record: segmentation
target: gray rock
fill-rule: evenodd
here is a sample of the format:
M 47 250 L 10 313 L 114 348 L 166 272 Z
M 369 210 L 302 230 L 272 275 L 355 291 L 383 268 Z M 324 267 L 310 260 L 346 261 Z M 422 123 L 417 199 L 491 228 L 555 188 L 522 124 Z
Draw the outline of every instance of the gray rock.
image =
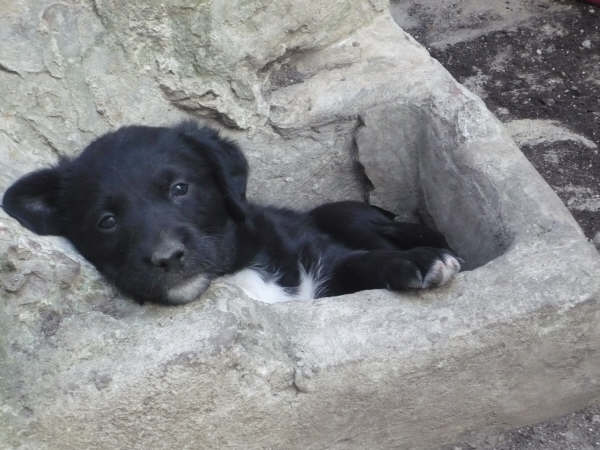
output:
M 252 168 L 250 196 L 263 201 L 304 208 L 326 200 L 370 197 L 373 202 L 411 218 L 419 216 L 444 232 L 471 268 L 443 289 L 399 294 L 376 290 L 316 301 L 269 305 L 253 301 L 231 286 L 216 282 L 198 302 L 175 308 L 139 306 L 115 293 L 62 239 L 34 236 L 0 212 L 0 425 L 2 446 L 28 448 L 427 448 L 457 440 L 468 431 L 529 423 L 574 409 L 597 395 L 600 376 L 599 256 L 560 201 L 528 163 L 503 128 L 478 98 L 461 86 L 409 36 L 396 27 L 380 1 L 303 2 L 225 1 L 127 2 L 100 1 L 75 3 L 23 0 L 6 7 L 0 20 L 0 101 L 4 118 L 0 123 L 0 190 L 25 171 L 53 162 L 57 155 L 72 155 L 96 135 L 127 122 L 168 123 L 190 115 L 219 124 L 246 149 Z
M 562 126 L 557 121 L 538 119 L 517 119 L 505 123 L 506 128 L 519 146 L 527 145 L 532 146 L 538 145 L 544 143 L 549 143 L 565 141 L 574 141 L 589 149 L 593 150 L 597 150 L 597 145 L 584 136 L 573 132 Z

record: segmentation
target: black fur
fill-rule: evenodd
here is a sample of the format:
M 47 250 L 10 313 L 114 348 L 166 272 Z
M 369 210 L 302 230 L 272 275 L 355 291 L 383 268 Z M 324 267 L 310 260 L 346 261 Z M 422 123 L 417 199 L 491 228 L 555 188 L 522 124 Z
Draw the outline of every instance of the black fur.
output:
M 170 297 L 169 290 L 202 273 L 208 281 L 197 293 L 202 293 L 212 279 L 252 266 L 260 267 L 264 277 L 278 275 L 278 283 L 292 294 L 300 282 L 300 264 L 306 272 L 317 273 L 323 283 L 316 296 L 337 295 L 373 288 L 405 289 L 434 286 L 448 280 L 428 276 L 435 264 L 447 262 L 452 255 L 442 235 L 421 225 L 394 222 L 392 213 L 356 201 L 326 204 L 307 212 L 260 206 L 246 201 L 247 162 L 237 145 L 218 136 L 217 131 L 188 122 L 170 128 L 135 126 L 125 127 L 96 139 L 77 158 L 62 161 L 55 167 L 34 172 L 21 178 L 6 191 L 3 201 L 5 211 L 35 233 L 65 236 L 109 280 L 125 293 L 141 302 L 182 303 Z

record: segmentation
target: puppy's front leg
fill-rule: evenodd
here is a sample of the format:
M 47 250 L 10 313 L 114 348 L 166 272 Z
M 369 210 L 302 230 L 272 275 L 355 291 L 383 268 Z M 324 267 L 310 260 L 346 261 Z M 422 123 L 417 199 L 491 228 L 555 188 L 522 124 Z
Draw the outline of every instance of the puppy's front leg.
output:
M 419 247 L 406 251 L 386 250 L 358 251 L 347 254 L 336 262 L 329 282 L 327 295 L 340 295 L 370 289 L 388 289 L 398 291 L 409 289 L 420 289 L 440 286 L 450 281 L 461 269 L 460 260 L 447 250 L 427 247 Z

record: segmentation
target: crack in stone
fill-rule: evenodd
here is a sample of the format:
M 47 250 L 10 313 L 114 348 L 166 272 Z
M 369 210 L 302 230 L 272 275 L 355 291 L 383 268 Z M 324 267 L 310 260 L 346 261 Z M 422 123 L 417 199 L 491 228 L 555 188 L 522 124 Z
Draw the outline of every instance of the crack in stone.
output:
M 0 64 L 0 71 L 3 72 L 18 76 L 21 78 L 23 78 L 23 76 L 17 71 L 13 69 L 12 69 L 5 65 L 1 63 Z
M 292 55 L 301 53 L 304 51 L 298 46 L 294 46 L 286 49 L 283 54 L 269 61 L 259 68 L 257 72 L 265 74 L 269 72 L 273 67 L 275 65 L 279 63 L 281 64 L 285 62 L 287 59 L 291 58 Z
M 62 153 L 47 136 L 42 133 L 35 125 L 35 123 L 33 120 L 24 118 L 25 123 L 29 126 L 32 130 L 43 142 L 52 152 L 60 161 L 66 157 Z
M 359 113 L 356 117 L 356 123 L 354 128 L 351 133 L 352 137 L 350 148 L 350 155 L 355 176 L 359 184 L 362 194 L 363 199 L 366 203 L 370 203 L 370 194 L 375 188 L 374 184 L 367 174 L 364 166 L 360 160 L 360 149 L 357 140 L 357 136 L 360 131 L 360 129 L 366 126 L 364 120 Z

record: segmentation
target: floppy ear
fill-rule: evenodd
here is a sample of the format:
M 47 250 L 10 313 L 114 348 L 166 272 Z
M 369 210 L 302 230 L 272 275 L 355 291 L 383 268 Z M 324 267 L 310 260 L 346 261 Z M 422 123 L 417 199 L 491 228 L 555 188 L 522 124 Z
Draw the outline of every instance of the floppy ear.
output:
M 244 221 L 247 209 L 246 198 L 246 191 L 248 175 L 248 163 L 238 146 L 233 142 L 220 137 L 217 131 L 207 127 L 199 127 L 194 121 L 186 121 L 177 126 L 176 129 L 184 140 L 204 156 L 214 171 L 215 178 L 224 196 L 229 211 L 235 221 Z
M 40 235 L 61 235 L 60 217 L 58 210 L 58 202 L 61 180 L 61 175 L 57 168 L 36 171 L 24 176 L 12 185 L 5 193 L 3 197 L 3 209 L 11 216 L 18 220 L 22 225 Z

